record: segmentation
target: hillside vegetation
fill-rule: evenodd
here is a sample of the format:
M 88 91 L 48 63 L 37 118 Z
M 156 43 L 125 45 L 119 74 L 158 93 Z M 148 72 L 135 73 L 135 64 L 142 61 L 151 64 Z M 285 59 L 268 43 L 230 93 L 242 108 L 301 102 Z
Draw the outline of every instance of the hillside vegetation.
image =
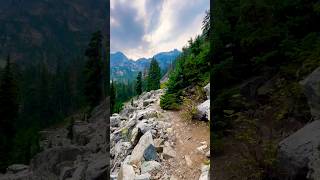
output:
M 217 163 L 215 171 L 218 178 L 225 179 L 229 177 L 236 177 L 240 179 L 280 179 L 278 170 L 277 151 L 278 142 L 291 134 L 308 122 L 312 121 L 306 98 L 299 83 L 304 78 L 320 65 L 320 26 L 318 22 L 320 14 L 320 1 L 312 1 L 294 0 L 288 1 L 246 0 L 242 1 L 236 0 L 226 1 L 216 0 L 213 6 L 212 42 L 213 62 L 211 72 L 213 92 L 212 110 L 213 118 L 211 128 L 214 151 L 216 155 Z M 231 163 L 225 164 L 228 157 Z M 236 158 L 237 162 L 233 161 L 231 157 Z M 237 148 L 237 152 L 230 150 Z
M 169 79 L 166 85 L 167 91 L 162 97 L 160 103 L 161 108 L 166 109 L 177 109 L 182 102 L 183 91 L 188 87 L 193 86 L 205 86 L 209 82 L 210 74 L 210 50 L 209 31 L 210 21 L 209 14 L 208 12 L 203 22 L 203 33 L 195 38 L 188 41 L 188 45 L 184 47 L 181 54 L 175 61 L 174 68 L 169 75 Z

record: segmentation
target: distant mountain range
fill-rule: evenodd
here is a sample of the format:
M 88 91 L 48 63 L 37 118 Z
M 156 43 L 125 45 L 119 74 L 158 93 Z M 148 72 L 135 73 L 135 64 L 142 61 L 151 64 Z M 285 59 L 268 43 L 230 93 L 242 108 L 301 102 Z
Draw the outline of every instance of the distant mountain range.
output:
M 111 53 L 110 56 L 111 78 L 112 79 L 116 81 L 131 81 L 135 79 L 139 71 L 143 72 L 144 73 L 149 67 L 150 62 L 152 58 L 142 58 L 135 60 L 129 59 L 124 53 L 120 52 L 115 52 L 117 53 Z M 179 50 L 175 49 L 174 50 L 167 52 L 162 52 L 157 54 L 153 56 L 157 61 L 159 64 L 163 74 L 166 72 L 168 68 L 172 63 L 181 53 Z

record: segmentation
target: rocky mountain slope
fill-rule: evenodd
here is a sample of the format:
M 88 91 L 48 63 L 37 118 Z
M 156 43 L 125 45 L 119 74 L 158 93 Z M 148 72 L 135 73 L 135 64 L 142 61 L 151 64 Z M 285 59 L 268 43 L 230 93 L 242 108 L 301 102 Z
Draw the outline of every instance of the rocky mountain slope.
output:
M 131 102 L 127 103 L 122 111 L 118 114 L 113 114 L 110 119 L 111 132 L 110 139 L 110 143 L 111 150 L 110 154 L 111 162 L 111 179 L 125 180 L 152 179 L 198 179 L 205 180 L 209 178 L 209 166 L 204 164 L 206 157 L 210 157 L 209 144 L 209 134 L 199 137 L 204 131 L 209 132 L 209 128 L 203 125 L 200 132 L 198 124 L 192 126 L 189 122 L 181 120 L 177 112 L 168 112 L 160 109 L 159 104 L 160 98 L 164 91 L 160 89 L 155 91 L 145 92 Z M 200 117 L 209 118 L 208 114 L 210 106 L 209 105 L 205 111 L 201 103 L 198 113 Z M 206 86 L 208 98 L 210 98 L 208 93 L 210 85 Z M 190 131 L 190 128 L 195 128 L 195 132 Z M 189 147 L 185 147 L 186 143 Z
M 72 126 L 65 127 L 43 131 L 41 132 L 42 136 L 42 140 L 40 143 L 43 151 L 38 154 L 31 160 L 30 165 L 15 164 L 8 167 L 6 174 L 0 174 L 0 180 L 44 180 L 42 179 L 51 180 L 63 179 L 82 180 L 90 180 L 107 179 L 109 172 L 109 156 L 107 134 L 109 126 L 108 122 L 109 110 L 109 102 L 107 101 L 94 109 L 89 119 L 80 116 L 74 117 L 73 116 L 74 122 Z
M 318 67 L 300 83 L 304 90 L 305 95 L 308 99 L 308 103 L 310 107 L 310 111 L 313 118 L 313 121 L 307 124 L 302 128 L 288 137 L 282 140 L 279 144 L 279 154 L 278 156 L 280 169 L 287 175 L 283 178 L 296 179 L 301 179 L 320 180 L 320 113 L 320 71 L 320 67 Z
M 130 80 L 136 79 L 135 78 L 139 71 L 144 72 L 147 68 L 148 70 L 151 60 L 151 58 L 141 58 L 137 60 L 133 60 L 128 58 L 126 55 L 121 52 L 117 52 L 115 53 L 111 53 L 110 56 L 111 78 L 115 80 L 127 80 L 132 81 Z M 168 68 L 176 58 L 176 57 L 180 55 L 181 52 L 176 49 L 173 50 L 168 52 L 162 52 L 155 55 L 154 54 L 154 58 L 158 61 L 160 68 L 164 71 L 168 69 Z
M 103 0 L 70 0 L 66 1 L 62 0 L 47 0 L 43 1 L 35 0 L 8 0 L 0 2 L 0 57 L 5 58 L 9 52 L 12 58 L 22 63 L 35 63 L 36 61 L 43 60 L 51 62 L 62 58 L 66 59 L 81 55 L 89 40 L 92 33 L 98 30 L 106 30 L 107 23 L 107 3 Z

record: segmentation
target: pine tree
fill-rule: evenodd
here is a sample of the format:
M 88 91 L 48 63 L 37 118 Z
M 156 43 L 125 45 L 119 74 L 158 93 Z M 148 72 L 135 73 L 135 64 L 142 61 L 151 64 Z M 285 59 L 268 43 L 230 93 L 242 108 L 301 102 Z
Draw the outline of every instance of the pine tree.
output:
M 160 84 L 161 72 L 158 62 L 153 58 L 151 61 L 148 75 L 147 80 L 148 81 L 147 85 L 147 89 L 148 91 L 152 90 L 156 90 L 160 88 Z
M 103 76 L 103 68 L 101 51 L 102 49 L 102 36 L 100 30 L 92 35 L 92 37 L 87 49 L 86 48 L 85 56 L 87 57 L 87 61 L 85 67 L 85 83 L 84 92 L 88 103 L 91 108 L 99 104 L 102 99 L 103 99 L 104 95 L 104 90 L 103 85 L 104 87 Z
M 6 65 L 4 69 L 3 73 L 1 77 L 0 88 L 0 141 L 1 139 L 0 146 L 0 170 L 4 169 L 8 162 L 8 152 L 11 152 L 12 139 L 15 133 L 14 128 L 14 124 L 16 119 L 18 115 L 19 106 L 18 101 L 18 91 L 17 84 L 15 80 L 12 64 L 10 61 L 10 56 L 8 56 Z
M 142 74 L 143 73 L 139 72 L 137 77 L 136 86 L 136 92 L 139 96 L 142 92 Z

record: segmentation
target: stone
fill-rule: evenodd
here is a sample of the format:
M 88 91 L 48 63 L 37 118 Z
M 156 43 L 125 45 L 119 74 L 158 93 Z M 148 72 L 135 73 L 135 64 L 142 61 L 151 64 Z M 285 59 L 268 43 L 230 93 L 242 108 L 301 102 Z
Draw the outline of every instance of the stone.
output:
M 191 167 L 192 165 L 192 159 L 191 161 L 190 156 L 186 155 L 185 158 L 186 163 L 188 167 Z
M 146 99 L 148 100 L 143 101 L 143 106 L 146 107 L 151 104 L 154 103 L 155 100 L 151 99 Z
M 210 166 L 208 165 L 202 165 L 201 170 L 201 174 L 199 178 L 199 180 L 209 180 L 210 179 L 209 176 L 209 172 Z
M 309 75 L 302 81 L 300 83 L 303 87 L 304 93 L 306 96 L 308 100 L 308 105 L 309 103 L 311 113 L 315 120 L 320 120 L 320 67 L 318 67 Z
M 320 173 L 320 169 L 318 165 L 320 164 L 319 151 L 320 143 L 319 138 L 320 140 L 320 121 L 316 120 L 306 125 L 302 128 L 293 134 L 283 140 L 279 144 L 278 159 L 279 165 L 279 169 L 285 173 L 287 177 L 283 178 L 291 178 L 295 179 L 297 177 L 306 177 L 307 175 L 312 176 Z
M 200 119 L 201 120 L 209 120 L 210 122 L 210 100 L 206 100 L 206 101 L 197 106 L 197 111 L 196 118 Z
M 131 156 L 131 160 L 129 161 L 133 164 L 136 164 L 140 162 L 141 162 L 145 150 L 150 144 L 154 145 L 154 144 L 151 132 L 149 131 L 148 131 L 141 137 L 138 143 L 133 150 Z
M 142 163 L 141 168 L 141 172 L 142 174 L 155 171 L 155 170 L 159 170 L 161 166 L 162 165 L 158 162 L 154 161 L 144 161 L 146 162 Z
M 135 176 L 134 168 L 130 165 L 126 164 L 122 164 L 120 169 L 119 172 L 118 176 L 118 180 L 134 180 Z
M 113 127 L 118 127 L 119 126 L 121 122 L 121 118 L 119 114 L 114 114 L 114 115 L 110 117 L 110 126 Z
M 151 144 L 145 149 L 144 154 L 144 159 L 147 161 L 155 160 L 159 159 L 157 157 L 157 151 L 155 147 L 156 146 L 154 146 Z
M 139 140 L 143 135 L 143 134 L 140 128 L 136 127 L 132 130 L 131 135 L 131 139 L 130 141 L 133 146 L 135 146 L 139 141 Z
M 164 159 L 168 159 L 176 157 L 176 152 L 170 147 L 172 146 L 165 146 L 163 149 L 163 154 L 162 154 Z
M 207 158 L 210 158 L 210 150 L 208 150 L 206 154 L 205 154 Z
M 134 180 L 150 180 L 151 176 L 150 173 L 143 173 L 145 174 L 137 175 L 135 176 Z
M 12 173 L 17 173 L 21 171 L 24 171 L 29 169 L 29 166 L 22 164 L 15 164 L 8 166 L 7 171 L 7 172 Z
M 208 146 L 205 144 L 197 148 L 198 151 L 202 153 L 204 153 L 204 151 Z

